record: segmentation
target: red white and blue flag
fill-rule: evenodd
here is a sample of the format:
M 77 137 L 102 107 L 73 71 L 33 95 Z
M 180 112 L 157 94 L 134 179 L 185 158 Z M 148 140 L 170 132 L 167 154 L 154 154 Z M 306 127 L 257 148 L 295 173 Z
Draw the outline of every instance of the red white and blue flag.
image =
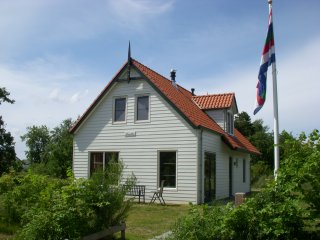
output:
M 256 107 L 254 111 L 255 115 L 263 106 L 265 102 L 266 98 L 266 92 L 267 84 L 266 82 L 267 78 L 267 74 L 268 68 L 271 64 L 275 63 L 275 55 L 274 36 L 273 32 L 272 13 L 272 9 L 270 9 L 269 18 L 269 24 L 266 41 L 263 50 L 258 78 L 257 90 L 256 103 Z

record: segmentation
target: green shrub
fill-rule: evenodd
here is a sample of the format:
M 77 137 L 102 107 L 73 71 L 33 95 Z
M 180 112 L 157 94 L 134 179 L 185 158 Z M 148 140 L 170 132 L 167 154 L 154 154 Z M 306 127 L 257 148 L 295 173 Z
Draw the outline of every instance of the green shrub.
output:
M 6 213 L 3 216 L 3 220 L 19 223 L 24 227 L 16 234 L 16 239 L 78 239 L 84 236 L 101 230 L 110 226 L 118 224 L 124 221 L 126 217 L 131 204 L 130 200 L 125 200 L 126 189 L 119 184 L 124 181 L 128 188 L 133 185 L 136 179 L 132 176 L 123 180 L 122 173 L 123 167 L 122 163 L 118 163 L 111 161 L 104 172 L 97 172 L 89 179 L 74 179 L 72 176 L 65 180 L 57 179 L 42 175 L 36 175 L 30 171 L 22 175 L 18 175 L 13 173 L 5 175 L 0 178 L 1 200 L 2 211 Z
M 253 188 L 260 188 L 265 187 L 270 180 L 273 179 L 273 173 L 269 166 L 265 162 L 259 161 L 251 165 L 251 183 Z
M 202 211 L 195 207 L 191 207 L 190 213 L 185 217 L 179 220 L 175 225 L 171 239 L 181 240 L 184 239 L 196 239 L 198 240 L 213 239 L 298 239 L 306 234 L 303 229 L 303 213 L 297 201 L 287 197 L 285 192 L 277 190 L 275 186 L 270 186 L 254 197 L 249 199 L 242 205 L 235 207 L 231 204 L 224 206 L 204 206 Z
M 277 181 L 271 181 L 262 191 L 251 198 L 246 199 L 246 202 L 236 208 L 230 205 L 228 205 L 222 209 L 215 206 L 211 207 L 205 207 L 203 212 L 199 212 L 192 208 L 190 214 L 177 222 L 173 230 L 172 239 L 280 239 L 319 239 L 320 235 L 320 180 L 319 176 L 320 168 L 320 135 L 318 130 L 314 130 L 308 137 L 302 133 L 298 139 L 290 138 L 282 145 L 284 154 L 278 175 Z M 257 172 L 264 171 L 263 165 L 257 165 Z
M 29 172 L 20 174 L 20 173 L 11 172 L 8 174 L 4 174 L 0 179 L 0 192 L 2 204 L 1 204 L 3 216 L 2 216 L 5 221 L 9 223 L 20 223 L 22 216 L 27 212 L 34 206 L 39 207 L 40 202 L 38 201 L 42 198 L 49 198 L 57 188 L 58 189 L 67 184 L 67 181 L 58 179 L 54 179 L 43 175 L 37 175 L 30 171 Z
M 201 208 L 198 207 L 191 204 L 190 207 L 189 214 L 185 217 L 177 221 L 173 230 L 173 234 L 168 238 L 173 240 L 186 239 L 191 240 L 195 239 L 199 240 L 212 239 L 222 239 L 222 235 L 224 216 L 230 211 L 230 207 L 226 207 L 216 206 L 209 207 L 205 205 Z

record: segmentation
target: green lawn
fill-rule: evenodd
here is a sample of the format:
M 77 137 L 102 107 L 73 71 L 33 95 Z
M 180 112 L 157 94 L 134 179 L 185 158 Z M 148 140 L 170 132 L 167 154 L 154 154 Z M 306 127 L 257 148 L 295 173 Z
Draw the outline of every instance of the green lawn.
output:
M 127 227 L 126 232 L 126 239 L 131 240 L 140 240 L 149 239 L 162 234 L 170 230 L 174 223 L 178 218 L 187 214 L 188 213 L 189 205 L 168 205 L 164 206 L 156 204 L 148 205 L 150 204 L 134 204 L 131 209 L 128 217 L 126 223 Z M 119 238 L 120 234 L 117 235 Z
M 140 204 L 134 203 L 129 213 L 126 223 L 127 226 L 126 231 L 126 240 L 140 240 L 149 239 L 162 234 L 170 230 L 173 225 L 178 218 L 187 214 L 188 213 L 189 205 L 169 205 L 163 206 L 159 204 Z M 0 233 L 0 240 L 11 239 L 13 235 L 8 234 Z M 118 238 L 120 237 L 120 233 L 115 236 Z M 1 224 L 0 227 L 1 230 Z M 5 230 L 8 231 L 8 229 Z

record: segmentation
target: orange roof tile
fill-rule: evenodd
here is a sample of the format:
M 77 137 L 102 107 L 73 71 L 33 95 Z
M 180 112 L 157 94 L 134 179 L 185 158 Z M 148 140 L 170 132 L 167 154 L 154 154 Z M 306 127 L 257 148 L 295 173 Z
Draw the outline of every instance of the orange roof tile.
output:
M 211 118 L 201 109 L 199 102 L 204 106 L 208 107 L 212 106 L 210 102 L 210 97 L 219 102 L 218 106 L 231 106 L 234 93 L 228 94 L 213 95 L 203 96 L 195 97 L 187 90 L 179 85 L 173 86 L 172 82 L 163 76 L 154 71 L 132 58 L 132 65 L 145 76 L 147 81 L 176 109 L 189 123 L 195 127 L 202 127 L 217 133 L 222 136 L 223 140 L 234 150 L 242 150 L 250 153 L 261 154 L 240 132 L 235 129 L 234 137 L 229 135 Z M 126 66 L 125 64 L 103 90 L 87 110 L 70 130 L 73 134 L 81 124 L 100 101 Z M 211 97 L 213 96 L 225 96 L 223 97 Z
M 232 104 L 235 95 L 233 94 L 235 93 L 226 93 L 224 94 L 202 95 L 203 96 L 193 96 L 192 99 L 202 110 L 217 109 L 226 108 L 230 108 Z
M 146 76 L 160 91 L 160 92 L 164 94 L 167 99 L 176 107 L 178 111 L 181 111 L 186 118 L 196 127 L 202 126 L 220 134 L 224 134 L 224 130 L 205 113 L 192 101 L 192 94 L 185 89 L 178 85 L 177 87 L 173 86 L 172 82 L 154 71 L 135 60 L 133 60 L 133 65 L 137 67 L 145 77 Z

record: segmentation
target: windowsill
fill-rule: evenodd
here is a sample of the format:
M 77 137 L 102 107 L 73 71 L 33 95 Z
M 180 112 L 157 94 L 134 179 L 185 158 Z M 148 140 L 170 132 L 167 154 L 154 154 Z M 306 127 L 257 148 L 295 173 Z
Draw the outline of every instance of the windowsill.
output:
M 150 123 L 150 120 L 136 120 L 135 123 L 138 124 Z
M 169 191 L 176 192 L 179 190 L 175 187 L 176 188 L 170 187 L 165 187 L 164 186 L 163 191 Z M 160 189 L 160 188 L 159 187 L 159 189 Z
M 118 125 L 123 125 L 127 123 L 126 121 L 113 121 L 113 123 L 111 124 Z

